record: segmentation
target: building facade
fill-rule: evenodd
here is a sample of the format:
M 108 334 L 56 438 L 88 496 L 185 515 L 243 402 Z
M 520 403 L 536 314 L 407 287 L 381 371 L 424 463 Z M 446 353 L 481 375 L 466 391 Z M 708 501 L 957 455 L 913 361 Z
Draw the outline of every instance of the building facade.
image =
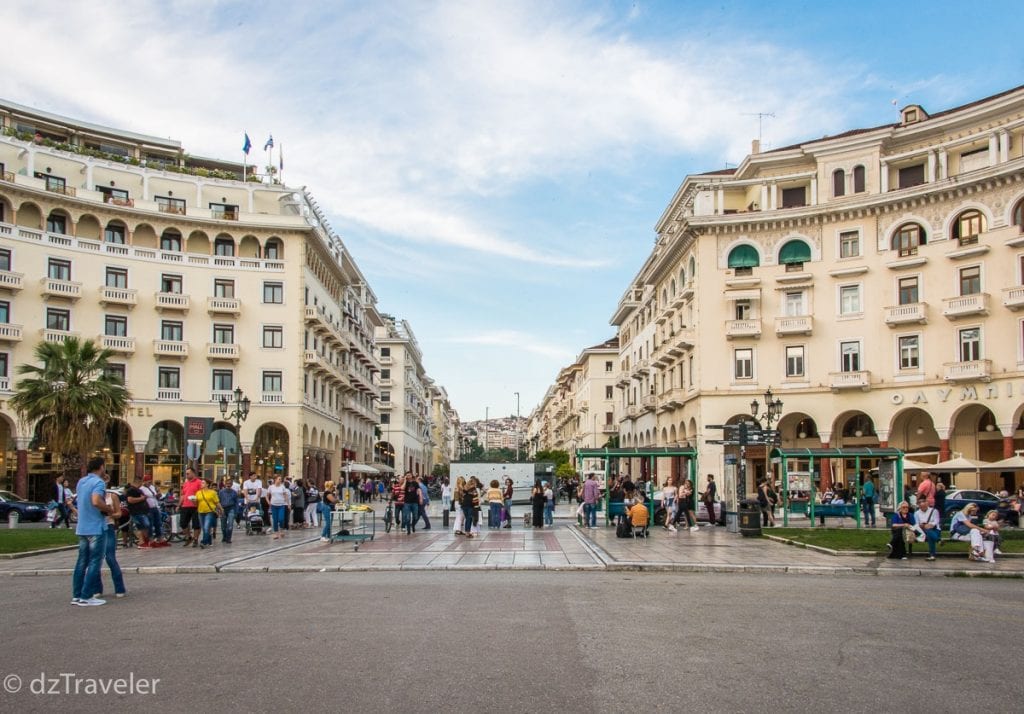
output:
M 433 466 L 438 465 L 448 466 L 452 461 L 457 460 L 457 447 L 460 424 L 458 414 L 450 403 L 447 392 L 444 387 L 428 379 L 428 389 L 431 411 L 431 433 L 430 444 L 432 451 L 431 463 L 427 473 L 433 471 Z
M 6 404 L 16 385 L 15 365 L 33 361 L 33 349 L 39 341 L 60 342 L 71 336 L 95 340 L 115 353 L 112 367 L 132 392 L 131 406 L 96 452 L 108 454 L 115 483 L 147 471 L 166 486 L 179 480 L 186 460 L 185 417 L 208 417 L 216 421 L 199 460 L 208 473 L 254 470 L 262 475 L 284 474 L 322 481 L 335 475 L 345 460 L 369 461 L 373 452 L 379 367 L 373 333 L 381 323 L 375 296 L 347 250 L 305 190 L 286 187 L 270 176 L 243 176 L 243 165 L 188 157 L 178 142 L 83 123 L 0 101 L 0 417 L 4 486 L 47 501 L 55 466 L 34 425 L 21 425 Z M 250 399 L 250 410 L 239 428 L 221 416 L 218 404 L 223 396 L 233 402 L 238 388 Z
M 610 322 L 619 329 L 618 391 L 622 446 L 695 445 L 702 473 L 720 473 L 737 455 L 732 448 L 706 442 L 723 438 L 717 426 L 751 419 L 754 401 L 762 418 L 768 388 L 782 403 L 781 418 L 769 426 L 779 428 L 783 447 L 893 446 L 932 464 L 957 455 L 992 462 L 1024 448 L 1024 88 L 931 115 L 918 105 L 902 109 L 899 122 L 760 153 L 757 143 L 737 168 L 686 177 L 658 222 L 655 248 L 622 297 Z M 999 490 L 1020 484 L 1021 473 L 956 474 L 958 485 Z M 853 465 L 836 459 L 815 465 L 821 482 L 851 482 Z M 747 449 L 748 492 L 771 465 L 762 446 Z M 657 462 L 658 477 L 680 473 L 680 462 Z M 637 462 L 631 468 L 646 472 L 650 464 Z
M 376 446 L 378 461 L 400 473 L 410 472 L 417 476 L 429 473 L 433 456 L 431 441 L 431 409 L 427 389 L 428 379 L 423 367 L 421 350 L 411 327 L 407 321 L 384 314 L 382 324 L 376 328 L 376 342 L 380 350 L 380 440 Z

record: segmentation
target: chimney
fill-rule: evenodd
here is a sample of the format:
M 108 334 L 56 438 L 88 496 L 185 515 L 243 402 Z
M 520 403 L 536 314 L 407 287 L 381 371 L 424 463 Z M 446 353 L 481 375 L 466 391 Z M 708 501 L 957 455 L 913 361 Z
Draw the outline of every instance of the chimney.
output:
M 751 143 L 751 154 L 754 155 L 759 154 L 761 149 L 760 144 L 760 139 L 754 139 Z

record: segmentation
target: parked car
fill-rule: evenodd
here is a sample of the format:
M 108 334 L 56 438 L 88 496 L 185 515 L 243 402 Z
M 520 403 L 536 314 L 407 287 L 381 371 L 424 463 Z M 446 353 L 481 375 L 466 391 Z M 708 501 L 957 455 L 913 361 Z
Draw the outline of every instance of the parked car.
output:
M 26 500 L 9 491 L 4 490 L 0 492 L 0 520 L 7 521 L 12 513 L 17 513 L 19 521 L 38 522 L 45 518 L 47 511 L 46 504 Z
M 1000 499 L 996 495 L 986 491 L 969 489 L 958 489 L 946 492 L 944 519 L 951 519 L 956 512 L 961 510 L 970 503 L 977 504 L 981 518 L 990 510 L 998 508 Z

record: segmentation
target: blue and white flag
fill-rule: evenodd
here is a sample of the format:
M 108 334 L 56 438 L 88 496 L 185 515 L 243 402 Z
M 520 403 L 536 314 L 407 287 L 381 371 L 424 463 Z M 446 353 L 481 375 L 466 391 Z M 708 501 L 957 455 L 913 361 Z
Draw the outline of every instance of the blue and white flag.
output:
M 248 155 L 252 147 L 252 144 L 250 138 L 246 132 L 244 136 L 244 141 L 242 149 L 244 154 Z
M 272 135 L 269 135 L 264 147 L 265 151 L 272 149 L 274 146 L 274 141 Z

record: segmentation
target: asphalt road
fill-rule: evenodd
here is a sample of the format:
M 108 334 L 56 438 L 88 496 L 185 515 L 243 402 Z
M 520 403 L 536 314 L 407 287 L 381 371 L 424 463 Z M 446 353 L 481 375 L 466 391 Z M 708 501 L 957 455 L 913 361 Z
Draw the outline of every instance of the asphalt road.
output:
M 1019 661 L 1024 584 L 1017 580 L 795 576 L 502 572 L 432 572 L 129 577 L 129 597 L 98 608 L 71 607 L 67 578 L 31 577 L 5 579 L 0 617 L 0 678 L 6 688 L 11 673 L 21 678 L 21 692 L 0 692 L 0 708 L 6 711 L 99 711 L 194 712 L 200 710 L 387 712 L 684 711 L 720 712 L 788 711 L 1020 712 Z M 67 672 L 85 678 L 159 678 L 155 694 L 30 694 L 30 683 L 43 673 L 51 679 Z

